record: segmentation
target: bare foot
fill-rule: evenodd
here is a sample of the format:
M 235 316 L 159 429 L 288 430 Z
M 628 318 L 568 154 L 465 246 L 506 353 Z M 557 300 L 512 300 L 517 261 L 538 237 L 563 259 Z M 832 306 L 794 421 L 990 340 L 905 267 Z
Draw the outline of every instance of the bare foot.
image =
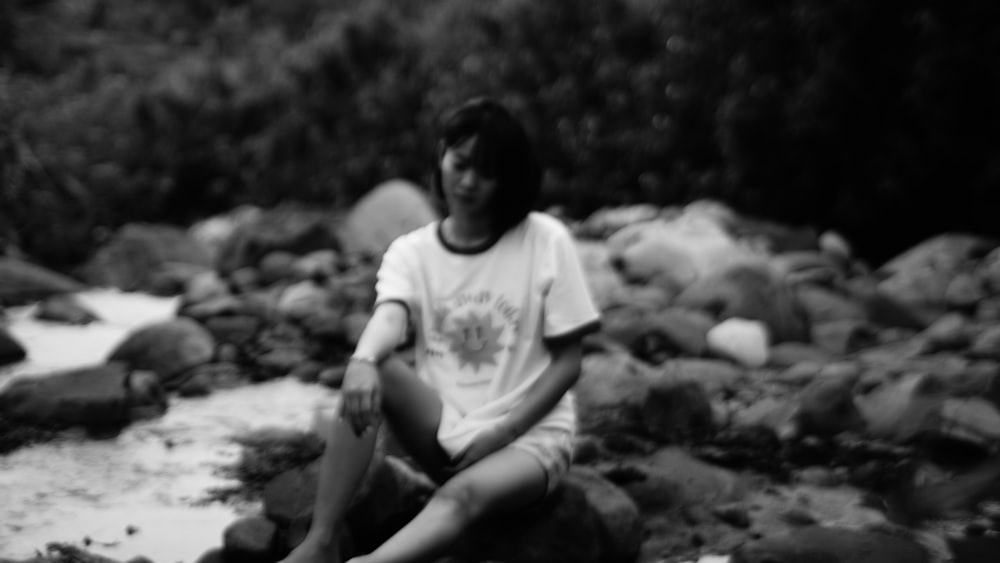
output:
M 315 539 L 308 535 L 290 554 L 278 563 L 340 563 L 341 559 L 338 545 L 334 542 Z

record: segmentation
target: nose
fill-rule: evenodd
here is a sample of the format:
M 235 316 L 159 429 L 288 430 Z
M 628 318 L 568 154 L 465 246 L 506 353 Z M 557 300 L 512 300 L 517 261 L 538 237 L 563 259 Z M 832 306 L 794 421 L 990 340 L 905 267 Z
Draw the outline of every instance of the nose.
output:
M 478 181 L 478 175 L 475 170 L 470 168 L 462 173 L 459 183 L 460 187 L 464 189 L 470 189 L 475 187 Z

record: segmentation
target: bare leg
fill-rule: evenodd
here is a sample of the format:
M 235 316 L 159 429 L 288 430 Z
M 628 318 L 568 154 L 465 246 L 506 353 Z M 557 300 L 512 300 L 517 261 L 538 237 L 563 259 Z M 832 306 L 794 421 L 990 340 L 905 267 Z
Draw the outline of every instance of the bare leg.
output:
M 305 539 L 283 561 L 287 563 L 334 563 L 339 561 L 339 548 L 335 542 L 337 527 L 367 469 L 372 457 L 377 431 L 372 429 L 359 436 L 355 435 L 348 421 L 335 417 L 332 423 L 320 464 L 316 499 L 310 529 Z
M 331 425 L 319 471 L 319 480 L 311 527 L 304 541 L 285 559 L 283 563 L 330 563 L 337 560 L 338 548 L 335 543 L 336 529 L 348 507 L 371 461 L 378 429 L 372 429 L 358 438 L 348 422 L 335 417 Z M 397 358 L 389 358 L 383 364 L 379 373 L 383 394 L 383 412 L 403 445 L 435 480 L 440 480 L 447 457 L 435 438 L 441 415 L 441 403 L 435 392 L 424 384 L 407 364 Z
M 352 559 L 349 563 L 394 563 L 427 561 L 439 556 L 460 537 L 469 526 L 481 517 L 526 506 L 542 497 L 546 486 L 546 475 L 540 463 L 528 453 L 508 447 L 489 456 L 454 477 L 443 485 L 420 513 L 408 524 L 370 555 Z
M 436 482 L 441 483 L 446 480 L 445 467 L 451 460 L 441 447 L 437 439 L 437 433 L 442 414 L 442 404 L 437 392 L 424 383 L 410 366 L 398 358 L 392 357 L 384 362 L 380 370 L 380 376 L 383 387 L 383 412 L 394 434 L 403 447 Z

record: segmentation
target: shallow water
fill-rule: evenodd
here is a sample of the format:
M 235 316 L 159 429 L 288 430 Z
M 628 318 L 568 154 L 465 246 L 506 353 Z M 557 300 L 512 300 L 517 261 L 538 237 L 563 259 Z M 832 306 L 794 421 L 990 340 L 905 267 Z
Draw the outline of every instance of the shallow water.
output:
M 322 387 L 284 379 L 214 393 L 210 397 L 188 399 L 172 398 L 170 408 L 162 418 L 134 423 L 115 438 L 100 440 L 72 438 L 25 448 L 0 458 L 0 557 L 26 559 L 52 541 L 76 544 L 95 553 L 122 560 L 143 554 L 157 563 L 193 562 L 208 549 L 221 545 L 222 530 L 239 515 L 257 507 L 203 502 L 207 490 L 234 483 L 218 475 L 219 468 L 235 460 L 240 451 L 231 438 L 254 429 L 269 427 L 313 429 L 318 412 L 330 408 L 337 394 Z M 101 363 L 114 346 L 133 329 L 149 322 L 172 318 L 176 300 L 110 291 L 94 291 L 80 294 L 80 300 L 104 320 L 86 327 L 65 326 L 33 320 L 30 307 L 8 310 L 8 330 L 28 349 L 28 360 L 0 371 L 0 386 L 13 377 L 39 375 L 51 370 Z
M 113 439 L 70 438 L 21 449 L 0 458 L 0 558 L 27 559 L 50 542 L 70 543 L 121 562 L 142 554 L 157 563 L 192 563 L 208 550 L 221 545 L 223 530 L 240 515 L 258 511 L 259 506 L 203 502 L 209 490 L 235 484 L 218 474 L 220 468 L 236 460 L 240 451 L 231 438 L 264 427 L 315 429 L 318 418 L 335 404 L 337 393 L 321 387 L 284 379 L 221 391 L 204 398 L 172 399 L 168 412 L 161 418 L 134 423 Z M 78 295 L 80 301 L 103 319 L 86 327 L 60 325 L 31 319 L 33 307 L 8 309 L 8 331 L 29 350 L 27 360 L 0 369 L 0 389 L 14 377 L 40 375 L 53 370 L 102 363 L 111 350 L 134 329 L 147 323 L 172 318 L 176 309 L 176 299 L 95 289 Z M 697 563 L 727 563 L 728 557 L 705 556 Z

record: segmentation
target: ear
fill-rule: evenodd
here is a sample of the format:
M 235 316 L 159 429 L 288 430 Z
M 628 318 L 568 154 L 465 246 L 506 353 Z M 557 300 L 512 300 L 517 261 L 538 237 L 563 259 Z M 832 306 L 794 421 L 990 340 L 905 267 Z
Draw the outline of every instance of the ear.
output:
M 439 165 L 447 150 L 447 147 L 444 140 L 442 139 L 438 141 L 437 152 L 437 158 Z

